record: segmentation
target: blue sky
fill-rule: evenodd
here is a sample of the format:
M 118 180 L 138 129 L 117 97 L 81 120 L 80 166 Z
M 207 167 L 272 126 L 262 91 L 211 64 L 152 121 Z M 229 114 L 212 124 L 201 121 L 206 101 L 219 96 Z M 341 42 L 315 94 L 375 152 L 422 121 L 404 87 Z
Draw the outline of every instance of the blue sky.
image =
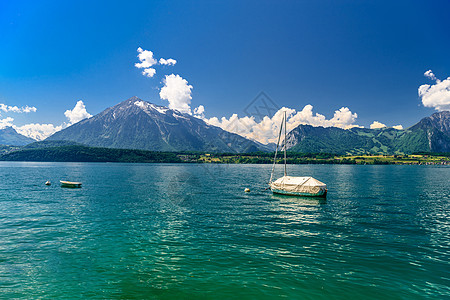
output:
M 344 106 L 357 115 L 356 124 L 368 127 L 376 120 L 389 126 L 400 124 L 407 128 L 436 110 L 432 107 L 424 107 L 418 93 L 419 85 L 435 83 L 424 76 L 424 72 L 431 69 L 437 78 L 443 80 L 450 76 L 450 19 L 448 15 L 450 1 L 343 1 L 72 1 L 0 1 L 0 103 L 11 106 L 34 106 L 38 111 L 27 113 L 2 112 L 0 118 L 13 117 L 15 125 L 19 126 L 29 123 L 51 123 L 57 125 L 67 121 L 64 112 L 74 107 L 78 100 L 82 100 L 90 114 L 95 114 L 132 96 L 162 105 L 169 104 L 159 96 L 165 75 L 178 74 L 192 86 L 192 108 L 203 104 L 206 118 L 230 116 L 234 113 L 244 117 L 243 109 L 263 90 L 280 107 L 284 106 L 300 111 L 308 104 L 313 105 L 313 110 L 331 120 L 335 111 Z M 136 68 L 138 47 L 152 51 L 156 58 L 173 58 L 178 62 L 173 66 L 158 66 L 152 78 L 141 75 L 142 69 Z

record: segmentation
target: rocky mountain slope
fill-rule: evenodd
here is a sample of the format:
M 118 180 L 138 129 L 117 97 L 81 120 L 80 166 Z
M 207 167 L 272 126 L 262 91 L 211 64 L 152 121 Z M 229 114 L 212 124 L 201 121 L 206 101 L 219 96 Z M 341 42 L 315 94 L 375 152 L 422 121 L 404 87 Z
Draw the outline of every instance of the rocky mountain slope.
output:
M 136 97 L 132 97 L 88 119 L 83 120 L 47 138 L 48 142 L 58 140 L 71 141 L 84 144 L 89 146 L 115 148 L 139 149 L 157 151 L 195 151 L 218 152 L 252 152 L 265 149 L 264 147 L 239 135 L 228 132 L 206 123 L 200 119 L 184 113 L 144 101 Z
M 31 138 L 25 136 L 18 133 L 17 132 L 14 128 L 10 127 L 6 127 L 6 128 L 0 130 L 0 145 L 9 145 L 20 146 L 35 142 L 35 140 Z

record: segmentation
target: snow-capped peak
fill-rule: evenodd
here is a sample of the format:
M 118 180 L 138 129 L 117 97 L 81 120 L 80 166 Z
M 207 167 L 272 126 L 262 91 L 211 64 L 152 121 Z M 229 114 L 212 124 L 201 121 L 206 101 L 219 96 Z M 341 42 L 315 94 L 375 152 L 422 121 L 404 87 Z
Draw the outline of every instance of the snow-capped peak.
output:
M 143 101 L 135 101 L 134 104 L 139 107 L 147 113 L 149 113 L 150 110 L 154 110 L 162 114 L 165 114 L 169 109 L 165 107 L 161 106 L 156 106 L 158 105 L 153 104 Z

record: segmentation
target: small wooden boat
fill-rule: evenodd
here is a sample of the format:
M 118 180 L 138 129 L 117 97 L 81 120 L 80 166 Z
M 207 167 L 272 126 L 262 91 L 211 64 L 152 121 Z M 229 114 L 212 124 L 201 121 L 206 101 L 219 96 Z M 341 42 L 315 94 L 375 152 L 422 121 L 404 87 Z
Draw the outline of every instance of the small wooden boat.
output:
M 60 180 L 61 187 L 76 188 L 81 188 L 82 183 L 81 182 L 77 182 L 65 181 Z
M 306 177 L 297 177 L 287 176 L 286 149 L 287 149 L 286 128 L 286 112 L 284 112 L 284 117 L 281 123 L 276 150 L 275 152 L 274 161 L 271 174 L 269 181 L 269 186 L 273 193 L 278 194 L 293 196 L 312 197 L 326 197 L 327 193 L 327 188 L 326 184 L 310 176 Z M 276 159 L 277 155 L 283 128 L 284 128 L 284 176 L 274 181 L 272 181 L 276 163 Z

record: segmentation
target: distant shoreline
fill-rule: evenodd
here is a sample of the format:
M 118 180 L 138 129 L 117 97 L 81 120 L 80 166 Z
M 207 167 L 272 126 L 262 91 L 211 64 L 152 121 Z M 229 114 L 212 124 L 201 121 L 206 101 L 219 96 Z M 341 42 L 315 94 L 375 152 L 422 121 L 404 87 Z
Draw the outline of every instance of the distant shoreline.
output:
M 63 146 L 36 148 L 15 148 L 1 155 L 0 161 L 45 162 L 108 162 L 131 163 L 184 163 L 229 164 L 272 164 L 274 153 L 262 152 L 235 154 L 237 153 L 209 153 L 188 151 L 184 152 L 164 152 L 128 149 L 89 147 L 82 145 L 69 145 Z M 407 155 L 403 154 L 389 155 L 374 154 L 346 155 L 323 153 L 299 153 L 287 152 L 286 164 L 341 164 L 364 165 L 450 165 L 450 153 L 418 153 Z M 278 158 L 277 163 L 284 163 L 284 158 Z
M 0 160 L 0 162 L 34 163 L 87 163 L 110 164 L 162 164 L 185 165 L 267 165 L 271 167 L 272 163 L 211 163 L 189 162 L 133 162 L 111 161 L 46 161 L 24 160 Z M 384 165 L 397 166 L 450 166 L 450 162 L 444 163 L 407 163 L 403 164 L 389 163 L 376 163 L 366 164 L 344 163 L 322 163 L 318 162 L 316 163 L 297 163 L 293 164 L 287 163 L 287 165 L 343 165 L 366 166 Z M 278 162 L 277 165 L 282 164 L 282 162 Z

